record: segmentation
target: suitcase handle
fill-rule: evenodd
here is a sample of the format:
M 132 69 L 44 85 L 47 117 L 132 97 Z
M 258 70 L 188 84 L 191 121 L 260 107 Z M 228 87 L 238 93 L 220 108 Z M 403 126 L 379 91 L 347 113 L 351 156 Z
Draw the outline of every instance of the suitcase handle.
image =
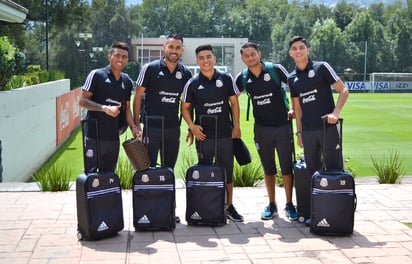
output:
M 214 145 L 215 159 L 214 163 L 217 164 L 217 141 L 218 127 L 217 129 L 218 123 L 218 116 L 216 115 L 199 115 L 199 118 L 200 126 L 202 126 L 202 122 L 204 118 L 213 118 L 215 121 L 215 140 Z M 204 155 L 202 153 L 202 141 L 199 141 L 199 151 L 200 155 Z
M 293 124 L 292 120 L 293 119 L 289 120 L 290 125 L 290 129 L 292 137 L 291 141 L 292 147 L 292 157 L 293 163 L 296 163 L 296 153 L 295 146 L 293 128 Z
M 327 167 L 326 169 L 325 157 L 324 157 L 326 150 L 325 152 L 326 136 L 326 129 L 327 117 L 323 118 L 322 119 L 323 123 L 322 136 L 322 170 L 326 171 Z M 343 149 L 342 142 L 343 122 L 343 118 L 339 118 L 337 124 L 336 122 L 336 126 L 338 126 L 339 130 L 339 136 L 340 154 L 341 154 L 339 160 L 341 169 L 344 170 L 343 159 Z
M 96 119 L 85 119 L 81 120 L 82 133 L 83 151 L 84 171 L 85 175 L 96 170 L 96 172 L 100 171 L 100 143 L 99 133 L 98 124 L 98 120 Z M 96 146 L 96 152 L 95 154 L 97 158 L 97 168 L 93 168 L 89 169 L 87 167 L 87 161 L 85 148 L 86 146 L 86 124 L 90 124 L 93 123 L 94 125 L 95 130 Z M 90 131 L 89 127 L 87 131 Z
M 146 115 L 145 118 L 145 124 L 144 128 L 146 131 L 146 136 L 143 142 L 144 142 L 146 146 L 150 143 L 148 131 L 148 123 L 149 119 L 154 120 L 161 120 L 161 149 L 162 147 L 161 154 L 161 166 L 164 166 L 164 116 L 156 115 Z

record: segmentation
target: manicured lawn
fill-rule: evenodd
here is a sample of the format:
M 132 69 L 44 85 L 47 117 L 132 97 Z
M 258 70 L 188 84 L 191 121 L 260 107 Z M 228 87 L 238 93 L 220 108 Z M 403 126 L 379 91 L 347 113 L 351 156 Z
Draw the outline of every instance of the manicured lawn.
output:
M 350 159 L 348 165 L 353 168 L 359 176 L 366 176 L 375 175 L 372 166 L 371 155 L 377 158 L 381 159 L 385 153 L 386 157 L 392 149 L 398 151 L 403 162 L 406 175 L 412 175 L 412 137 L 411 133 L 412 109 L 412 94 L 393 93 L 375 94 L 363 94 L 351 94 L 341 115 L 345 119 L 343 131 L 344 138 L 343 147 L 345 157 Z
M 343 112 L 340 114 L 344 119 L 343 136 L 343 140 L 344 157 L 350 161 L 346 165 L 353 170 L 357 176 L 370 176 L 375 174 L 372 168 L 371 155 L 379 159 L 385 154 L 389 154 L 390 149 L 399 151 L 400 156 L 403 161 L 406 175 L 412 175 L 412 151 L 412 137 L 411 133 L 412 113 L 412 94 L 392 93 L 382 93 L 378 94 L 362 93 L 352 93 L 349 98 Z M 74 180 L 82 171 L 83 166 L 82 155 L 82 142 L 80 128 L 74 132 L 70 138 L 52 158 L 53 162 L 57 160 L 60 164 L 65 164 L 72 169 Z M 246 122 L 246 95 L 241 95 L 240 99 L 241 107 L 241 123 L 242 137 L 248 146 L 251 153 L 254 159 L 258 159 L 257 153 L 253 141 L 253 120 L 252 113 L 250 113 L 251 120 Z M 185 156 L 187 152 L 195 153 L 194 146 L 186 147 L 185 139 L 187 128 L 186 123 L 182 121 L 182 131 L 181 144 L 178 161 L 175 170 L 176 177 L 180 178 L 184 177 L 182 165 Z M 302 153 L 303 150 L 298 147 L 296 149 L 297 153 Z M 121 148 L 121 159 L 126 157 Z M 123 134 L 121 141 L 126 140 Z

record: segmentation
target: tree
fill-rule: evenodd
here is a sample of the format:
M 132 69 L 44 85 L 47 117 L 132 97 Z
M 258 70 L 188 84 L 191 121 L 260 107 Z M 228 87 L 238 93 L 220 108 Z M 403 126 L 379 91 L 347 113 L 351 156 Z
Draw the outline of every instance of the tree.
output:
M 350 22 L 352 22 L 353 18 L 354 18 L 358 8 L 353 4 L 349 3 L 345 0 L 343 0 L 338 2 L 333 10 L 333 17 L 338 27 L 343 31 Z
M 370 72 L 375 71 L 376 65 L 376 60 L 377 56 L 374 42 L 376 41 L 376 31 L 375 24 L 368 12 L 364 11 L 358 14 L 357 14 L 353 21 L 346 27 L 345 31 L 350 41 L 354 42 L 358 49 L 364 51 L 363 57 L 367 56 L 366 57 L 366 64 Z M 362 67 L 363 63 L 359 56 L 356 65 L 356 71 L 362 71 Z
M 334 66 L 333 67 L 336 71 L 342 73 L 345 68 L 353 68 L 352 61 L 350 50 L 352 49 L 348 49 L 348 43 L 346 40 L 344 35 L 333 19 L 328 19 L 323 22 L 324 23 L 318 22 L 314 24 L 312 33 L 310 37 L 311 50 L 311 54 L 318 60 L 323 60 Z
M 170 13 L 169 12 L 169 8 L 173 3 L 172 1 L 164 0 L 152 0 L 148 1 L 143 1 L 141 7 L 142 20 L 141 23 L 143 27 L 143 33 L 150 32 L 154 36 L 159 36 L 164 34 L 172 26 L 167 23 L 169 22 L 168 18 Z M 172 15 L 175 16 L 175 14 Z
M 299 35 L 306 37 L 310 36 L 312 30 L 312 26 L 306 18 L 304 14 L 305 10 L 300 8 L 296 6 L 291 6 L 289 9 L 283 23 L 276 24 L 273 28 L 271 37 L 273 46 L 272 51 L 271 57 L 274 62 L 278 62 L 285 66 L 286 68 L 291 70 L 294 66 L 294 62 L 289 55 L 289 48 L 288 44 L 290 39 L 294 36 Z
M 0 37 L 0 90 L 3 90 L 5 86 L 13 75 L 16 65 L 16 60 L 15 58 L 16 50 L 10 42 L 9 43 L 8 37 Z
M 412 59 L 412 49 L 411 45 L 412 41 L 412 26 L 409 24 L 405 24 L 398 33 L 397 35 L 396 42 L 395 53 L 397 60 L 396 66 L 394 69 L 395 72 L 412 72 L 412 67 L 411 63 Z

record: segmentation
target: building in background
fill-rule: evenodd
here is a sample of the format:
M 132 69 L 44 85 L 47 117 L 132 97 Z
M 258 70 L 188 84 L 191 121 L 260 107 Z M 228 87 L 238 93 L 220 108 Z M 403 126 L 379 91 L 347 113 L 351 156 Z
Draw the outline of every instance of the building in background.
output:
M 184 40 L 185 51 L 180 61 L 191 69 L 192 73 L 197 73 L 199 69 L 196 62 L 195 50 L 197 46 L 204 44 L 210 44 L 213 46 L 215 54 L 217 58 L 216 68 L 223 71 L 227 71 L 234 76 L 241 71 L 244 67 L 240 57 L 240 47 L 249 40 L 246 38 L 189 38 L 185 37 Z M 165 40 L 165 35 L 158 38 L 136 38 L 131 40 L 131 59 L 138 62 L 143 65 L 149 62 L 163 57 L 162 47 Z
M 12 1 L 6 0 L 0 0 L 0 21 L 3 21 L 11 23 L 21 23 L 25 20 L 28 13 L 28 10 L 22 6 Z

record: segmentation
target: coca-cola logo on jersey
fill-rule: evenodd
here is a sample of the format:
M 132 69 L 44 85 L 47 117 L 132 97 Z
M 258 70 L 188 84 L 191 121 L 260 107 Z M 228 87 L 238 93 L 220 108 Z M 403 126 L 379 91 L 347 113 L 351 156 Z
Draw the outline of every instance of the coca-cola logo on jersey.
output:
M 214 114 L 221 113 L 222 111 L 222 107 L 218 107 L 214 108 L 210 108 L 207 110 L 207 114 Z

